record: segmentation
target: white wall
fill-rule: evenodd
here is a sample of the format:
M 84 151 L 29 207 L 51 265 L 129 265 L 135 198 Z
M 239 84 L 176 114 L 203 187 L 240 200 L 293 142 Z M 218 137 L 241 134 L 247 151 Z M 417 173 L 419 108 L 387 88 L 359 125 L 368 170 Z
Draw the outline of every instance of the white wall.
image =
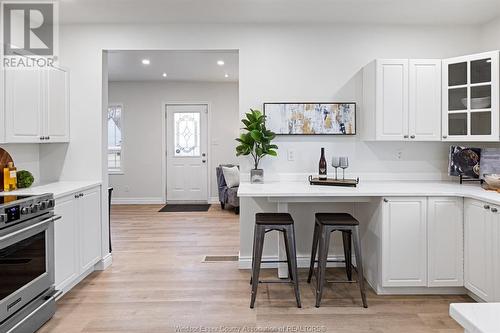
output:
M 61 62 L 71 68 L 71 96 L 72 118 L 72 140 L 62 172 L 62 178 L 102 178 L 101 158 L 96 152 L 101 149 L 101 121 L 102 49 L 124 50 L 133 49 L 238 49 L 240 57 L 239 106 L 240 116 L 251 107 L 260 107 L 264 101 L 306 101 L 351 100 L 360 101 L 360 88 L 359 72 L 363 66 L 375 58 L 438 58 L 454 56 L 482 50 L 479 27 L 466 26 L 367 26 L 348 24 L 334 25 L 215 25 L 79 25 L 62 27 L 61 50 Z M 398 174 L 402 178 L 411 175 L 423 178 L 439 177 L 446 172 L 446 157 L 447 145 L 439 143 L 363 143 L 357 138 L 319 137 L 284 137 L 277 140 L 281 156 L 277 159 L 267 159 L 262 163 L 268 174 L 282 172 L 292 173 L 301 172 L 310 173 L 315 171 L 321 145 L 325 146 L 329 154 L 345 154 L 351 156 L 352 166 L 351 170 L 357 174 L 370 173 Z M 285 161 L 286 150 L 291 147 L 296 149 L 297 160 L 293 162 Z M 397 160 L 395 156 L 399 149 L 403 149 L 402 160 Z M 243 169 L 249 169 L 248 159 L 242 159 L 246 164 Z
M 481 27 L 481 46 L 487 50 L 500 50 L 500 17 L 499 17 L 486 24 Z
M 114 188 L 113 197 L 118 199 L 125 198 L 136 198 L 152 202 L 162 202 L 164 191 L 162 184 L 162 123 L 165 119 L 163 102 L 210 102 L 210 109 L 209 125 L 211 132 L 211 140 L 208 144 L 212 152 L 208 155 L 211 197 L 217 197 L 217 186 L 214 167 L 222 163 L 236 163 L 236 158 L 234 152 L 235 142 L 234 138 L 238 135 L 238 83 L 188 82 L 143 82 L 109 82 L 109 103 L 122 103 L 124 107 L 124 174 L 118 175 L 110 175 L 110 185 Z

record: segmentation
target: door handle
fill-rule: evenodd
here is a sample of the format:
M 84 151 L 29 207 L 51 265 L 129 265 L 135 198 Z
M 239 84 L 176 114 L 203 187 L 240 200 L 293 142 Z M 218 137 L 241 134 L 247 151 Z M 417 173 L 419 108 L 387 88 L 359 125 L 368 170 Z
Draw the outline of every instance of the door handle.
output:
M 206 163 L 206 160 L 202 160 L 202 163 Z

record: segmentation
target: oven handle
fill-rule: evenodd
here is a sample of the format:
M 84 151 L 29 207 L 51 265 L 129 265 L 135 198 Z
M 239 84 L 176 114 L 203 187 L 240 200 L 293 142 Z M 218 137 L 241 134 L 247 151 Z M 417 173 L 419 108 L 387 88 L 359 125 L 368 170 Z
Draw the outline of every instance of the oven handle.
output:
M 0 237 L 0 242 L 6 241 L 7 240 L 20 234 L 22 234 L 34 229 L 38 228 L 44 225 L 55 221 L 61 219 L 61 216 L 53 216 L 49 218 L 30 226 L 23 229 L 18 230 L 7 235 Z

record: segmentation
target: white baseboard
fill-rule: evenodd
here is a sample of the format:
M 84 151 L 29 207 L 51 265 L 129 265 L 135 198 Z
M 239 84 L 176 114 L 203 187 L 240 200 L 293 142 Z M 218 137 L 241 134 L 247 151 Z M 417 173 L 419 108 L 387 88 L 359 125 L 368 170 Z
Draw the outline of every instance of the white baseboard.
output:
M 134 198 L 130 197 L 112 197 L 112 201 L 111 203 L 115 205 L 134 204 L 165 204 L 164 200 L 160 197 L 140 197 Z
M 94 265 L 94 269 L 98 271 L 102 271 L 106 269 L 112 265 L 112 255 L 113 254 L 109 253 Z
M 208 199 L 208 203 L 211 204 L 219 204 L 220 202 L 218 197 L 211 197 Z

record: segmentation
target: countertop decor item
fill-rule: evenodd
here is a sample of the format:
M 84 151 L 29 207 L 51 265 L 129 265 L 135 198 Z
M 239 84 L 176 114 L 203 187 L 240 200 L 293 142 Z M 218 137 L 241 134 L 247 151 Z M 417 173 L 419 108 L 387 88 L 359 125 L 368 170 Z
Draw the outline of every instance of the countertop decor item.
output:
M 472 180 L 479 181 L 480 171 L 480 164 L 481 148 L 475 148 L 455 146 L 450 146 L 449 161 L 449 176 L 459 176 L 461 184 L 463 180 Z
M 500 174 L 485 174 L 484 176 L 484 180 L 490 190 L 500 190 Z
M 266 117 L 266 123 L 267 127 L 278 135 L 356 135 L 356 103 L 352 102 L 338 103 L 322 103 L 312 102 L 310 103 L 264 103 L 264 113 Z
M 30 172 L 26 170 L 21 170 L 17 172 L 17 184 L 18 188 L 28 188 L 32 185 L 34 181 L 34 177 L 31 172 Z
M 500 174 L 500 148 L 484 148 L 481 150 L 480 163 L 480 178 L 484 178 L 484 174 Z
M 276 134 L 266 128 L 265 121 L 265 115 L 258 110 L 250 109 L 250 112 L 246 113 L 246 119 L 241 119 L 246 133 L 242 133 L 239 138 L 235 139 L 240 143 L 236 148 L 236 156 L 245 155 L 243 156 L 251 155 L 253 159 L 254 168 L 250 170 L 252 183 L 263 183 L 264 177 L 264 170 L 258 168 L 261 159 L 267 155 L 273 156 L 277 156 L 276 148 L 278 149 L 277 145 L 270 143 L 275 138 Z
M 310 175 L 308 179 L 311 186 L 312 185 L 320 185 L 335 186 L 352 187 L 356 187 L 359 182 L 359 178 L 353 179 L 339 179 L 327 178 L 326 180 L 322 180 L 317 177 L 314 177 Z
M 9 153 L 3 149 L 1 147 L 0 150 L 0 170 L 3 171 L 3 169 L 7 166 L 9 162 L 13 162 L 13 160 Z M 1 184 L 0 188 L 0 192 L 1 192 L 5 189 L 3 188 L 4 180 L 3 172 L 0 172 L 0 184 Z

